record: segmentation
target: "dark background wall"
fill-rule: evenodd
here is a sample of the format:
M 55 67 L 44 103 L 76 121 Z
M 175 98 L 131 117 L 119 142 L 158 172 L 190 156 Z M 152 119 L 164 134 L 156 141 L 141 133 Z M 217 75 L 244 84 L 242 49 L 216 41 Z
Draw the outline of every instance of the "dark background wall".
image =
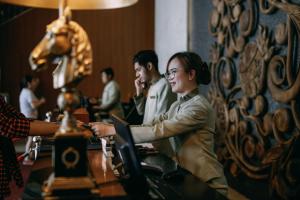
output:
M 210 13 L 213 7 L 211 1 L 203 1 L 191 0 L 190 3 L 189 23 L 188 48 L 189 50 L 194 51 L 200 55 L 203 60 L 204 61 L 208 63 L 210 62 L 209 53 L 210 46 L 213 44 L 214 40 L 213 36 L 209 33 L 208 25 Z M 201 85 L 200 92 L 206 96 L 207 96 L 207 92 L 209 88 L 209 86 Z
M 79 23 L 86 31 L 91 41 L 94 59 L 93 64 L 93 74 L 82 81 L 78 87 L 85 96 L 98 97 L 102 92 L 103 86 L 99 73 L 101 69 L 109 66 L 113 67 L 115 74 L 115 78 L 119 83 L 122 93 L 122 101 L 127 102 L 129 98 L 134 92 L 134 86 L 133 82 L 135 75 L 131 60 L 133 55 L 138 51 L 142 49 L 153 49 L 154 45 L 154 0 L 143 0 L 130 7 L 118 9 L 110 10 L 73 11 L 73 20 Z M 9 93 L 10 103 L 18 108 L 19 84 L 21 78 L 28 73 L 32 73 L 28 62 L 28 58 L 31 51 L 42 38 L 45 34 L 46 26 L 58 17 L 58 10 L 38 9 L 30 9 L 22 15 L 5 23 L 0 26 L 0 53 L 1 57 L 0 62 L 1 71 L 0 78 L 0 92 Z M 55 108 L 57 95 L 59 91 L 53 89 L 52 82 L 52 72 L 55 68 L 51 68 L 36 74 L 40 77 L 40 85 L 37 94 L 46 97 L 47 104 L 41 108 L 41 113 Z
M 189 36 L 189 49 L 196 52 L 200 55 L 203 60 L 209 62 L 209 50 L 211 45 L 212 45 L 215 40 L 214 38 L 209 32 L 208 26 L 210 13 L 213 7 L 211 1 L 202 1 L 192 0 L 190 5 L 190 9 L 191 13 L 189 13 L 190 27 L 189 26 L 190 31 Z

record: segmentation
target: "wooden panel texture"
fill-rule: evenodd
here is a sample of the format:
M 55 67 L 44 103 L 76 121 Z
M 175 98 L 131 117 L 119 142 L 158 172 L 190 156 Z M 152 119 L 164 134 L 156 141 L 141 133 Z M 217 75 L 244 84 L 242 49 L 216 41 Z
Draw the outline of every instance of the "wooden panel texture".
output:
M 73 20 L 79 23 L 86 31 L 90 38 L 92 46 L 94 62 L 93 63 L 93 74 L 85 79 L 79 84 L 79 88 L 83 95 L 97 97 L 102 93 L 103 86 L 99 72 L 104 68 L 110 66 L 115 70 L 115 78 L 120 85 L 122 96 L 122 101 L 128 101 L 129 97 L 134 94 L 134 79 L 135 75 L 132 63 L 132 56 L 138 51 L 144 49 L 154 49 L 154 0 L 142 0 L 130 7 L 120 9 L 108 10 L 73 11 Z M 22 15 L 0 27 L 0 53 L 1 57 L 0 62 L 1 71 L 0 84 L 0 92 L 5 92 L 10 94 L 10 104 L 18 107 L 18 98 L 20 90 L 19 83 L 22 77 L 26 74 L 32 72 L 28 62 L 28 58 L 31 51 L 42 38 L 45 34 L 46 26 L 58 17 L 58 10 L 40 9 L 30 9 Z M 37 73 L 41 80 L 37 93 L 46 98 L 47 104 L 41 108 L 41 113 L 53 109 L 56 104 L 56 99 L 59 91 L 53 89 L 52 82 L 52 73 L 54 66 L 45 70 Z

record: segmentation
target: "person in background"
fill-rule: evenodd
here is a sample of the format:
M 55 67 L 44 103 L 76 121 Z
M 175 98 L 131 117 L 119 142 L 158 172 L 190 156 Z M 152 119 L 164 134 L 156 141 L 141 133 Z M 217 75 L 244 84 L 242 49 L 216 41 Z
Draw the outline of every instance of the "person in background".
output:
M 198 85 L 201 84 L 209 85 L 211 78 L 207 64 L 201 60 L 200 56 L 192 52 L 180 52 L 175 54 L 169 59 L 165 76 L 169 82 L 173 91 L 179 95 L 179 99 L 171 105 L 170 109 L 166 113 L 159 116 L 153 120 L 152 124 L 139 126 L 130 125 L 135 143 L 140 143 L 170 138 L 174 138 L 174 144 L 173 146 L 174 154 L 168 155 L 176 161 L 178 165 L 192 173 L 220 193 L 227 196 L 228 187 L 226 179 L 224 174 L 222 165 L 218 161 L 214 149 L 215 124 L 216 118 L 215 113 L 211 105 L 205 97 L 199 94 Z M 91 123 L 92 127 L 96 133 L 101 137 L 115 135 L 115 130 L 112 125 L 100 123 Z
M 25 117 L 33 119 L 38 119 L 38 108 L 46 102 L 45 98 L 42 98 L 38 99 L 34 93 L 39 84 L 39 79 L 36 77 L 31 76 L 33 75 L 26 75 L 22 80 L 20 84 L 21 88 L 21 92 L 19 98 L 20 109 L 21 113 L 25 115 Z M 33 137 L 29 136 L 26 143 L 25 148 L 25 152 L 28 152 L 32 142 L 32 138 Z M 23 164 L 32 164 L 32 161 L 27 157 L 23 160 Z
M 57 124 L 48 122 L 30 119 L 26 118 L 23 114 L 19 112 L 13 107 L 9 105 L 5 102 L 3 97 L 0 94 L 0 199 L 3 199 L 10 194 L 9 182 L 13 179 L 15 181 L 16 185 L 20 187 L 23 186 L 23 181 L 12 140 L 18 138 L 25 138 L 29 136 L 39 135 L 43 136 L 47 135 L 51 135 L 56 132 L 59 127 Z
M 103 91 L 100 106 L 94 106 L 94 109 L 99 110 L 100 110 L 100 113 L 103 112 L 107 113 L 109 115 L 113 114 L 118 116 L 122 118 L 124 118 L 124 112 L 121 103 L 121 95 L 119 86 L 115 80 L 114 79 L 114 73 L 112 68 L 110 67 L 103 69 L 101 72 L 101 79 L 104 85 L 105 85 Z
M 158 58 L 156 54 L 153 50 L 143 50 L 134 55 L 133 59 L 134 69 L 136 73 L 135 85 L 136 91 L 136 96 L 134 96 L 134 100 L 136 105 L 137 110 L 140 115 L 144 115 L 143 124 L 151 123 L 154 118 L 167 111 L 172 103 L 176 101 L 177 97 L 175 93 L 172 93 L 171 88 L 167 81 L 164 77 L 160 75 L 158 67 Z
M 138 112 L 140 115 L 144 115 L 143 120 L 143 124 L 151 124 L 154 118 L 166 112 L 169 108 L 172 103 L 177 100 L 177 94 L 173 93 L 169 84 L 167 80 L 159 73 L 158 64 L 158 58 L 156 53 L 152 50 L 142 50 L 135 54 L 133 58 L 133 63 L 136 74 L 135 84 L 136 92 L 136 96 L 133 98 Z M 171 144 L 168 138 L 157 142 L 152 142 L 153 146 L 162 153 L 169 154 L 171 150 Z

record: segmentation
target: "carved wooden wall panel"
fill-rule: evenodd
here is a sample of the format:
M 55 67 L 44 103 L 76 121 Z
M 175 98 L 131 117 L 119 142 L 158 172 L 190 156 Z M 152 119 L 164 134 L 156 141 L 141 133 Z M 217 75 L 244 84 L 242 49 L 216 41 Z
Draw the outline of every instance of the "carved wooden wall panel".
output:
M 210 59 L 213 82 L 208 94 L 217 112 L 218 119 L 217 128 L 220 137 L 217 151 L 220 159 L 228 165 L 232 175 L 243 173 L 252 179 L 269 181 L 271 195 L 284 199 L 295 199 L 299 197 L 300 191 L 300 143 L 299 139 L 300 127 L 300 76 L 299 65 L 300 3 L 286 0 L 212 0 L 213 7 L 209 21 L 209 29 L 215 40 L 210 52 Z M 278 21 L 274 27 L 260 22 L 260 17 L 264 15 L 271 15 L 277 12 L 283 13 L 286 17 L 285 21 Z

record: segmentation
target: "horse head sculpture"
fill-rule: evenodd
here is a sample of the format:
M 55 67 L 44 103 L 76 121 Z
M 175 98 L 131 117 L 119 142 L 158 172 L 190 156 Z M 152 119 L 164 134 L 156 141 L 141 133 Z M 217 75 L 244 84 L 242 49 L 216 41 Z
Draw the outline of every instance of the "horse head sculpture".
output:
M 71 20 L 71 12 L 67 7 L 60 17 L 47 26 L 46 34 L 43 38 L 31 53 L 29 60 L 32 70 L 39 70 L 47 68 L 50 63 L 57 64 L 56 68 L 53 72 L 53 85 L 55 89 L 75 85 L 84 77 L 92 73 L 92 51 L 89 39 L 83 28 L 77 23 Z

